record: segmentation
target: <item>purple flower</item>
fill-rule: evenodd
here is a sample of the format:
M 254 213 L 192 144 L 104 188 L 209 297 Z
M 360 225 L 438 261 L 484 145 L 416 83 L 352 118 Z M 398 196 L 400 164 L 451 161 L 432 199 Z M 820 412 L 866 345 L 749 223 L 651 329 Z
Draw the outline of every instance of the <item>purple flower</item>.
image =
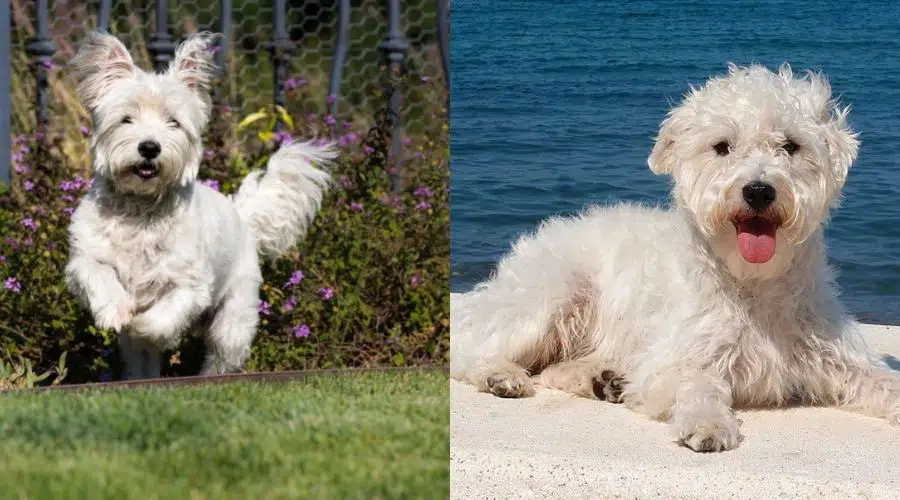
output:
M 327 125 L 332 126 L 336 124 L 336 120 L 334 116 L 333 116 L 329 114 L 327 115 L 326 115 L 324 120 Z
M 62 199 L 67 202 L 71 202 L 74 201 L 74 197 L 72 195 L 68 194 L 64 194 L 63 196 L 62 194 Z
M 287 80 L 284 85 L 286 90 L 292 90 L 305 87 L 308 85 L 308 81 L 305 79 L 300 79 L 291 77 Z
M 214 157 L 214 151 L 210 149 L 204 149 L 203 154 L 204 158 L 206 159 L 210 159 Z
M 402 139 L 403 144 L 407 146 L 411 144 L 412 143 L 412 139 L 411 138 L 407 136 L 408 137 L 403 137 L 403 141 Z
M 0 254 L 0 263 L 2 263 L 6 261 L 6 257 L 4 255 Z
M 36 225 L 33 220 L 34 219 L 28 218 L 23 218 L 22 223 L 23 226 L 27 228 L 32 230 L 36 230 Z
M 34 187 L 34 183 L 28 180 L 23 181 L 23 189 L 28 192 L 30 192 Z
M 322 299 L 326 301 L 332 299 L 334 295 L 334 293 L 333 289 L 329 287 L 327 287 L 319 289 L 319 294 L 321 295 Z
M 283 306 L 284 311 L 286 312 L 290 312 L 291 311 L 296 307 L 297 303 L 297 298 L 294 296 L 290 296 L 285 302 Z
M 430 81 L 430 77 L 426 75 L 422 75 L 420 78 L 422 82 L 426 83 Z
M 426 200 L 421 200 L 416 206 L 417 209 L 424 210 L 431 208 L 431 204 L 425 201 Z
M 270 310 L 270 304 L 266 301 L 260 301 L 259 305 L 258 306 L 258 312 L 261 314 L 265 315 L 269 315 L 271 311 Z
M 31 150 L 31 148 L 27 146 L 22 146 L 20 149 L 20 153 L 22 154 L 26 154 L 30 152 Z M 37 134 L 36 135 L 37 137 Z
M 13 292 L 17 293 L 21 292 L 21 283 L 14 277 L 8 277 L 4 282 L 4 288 Z
M 360 202 L 352 202 L 350 206 L 350 209 L 355 212 L 359 212 L 363 210 L 363 204 Z
M 216 191 L 220 191 L 220 186 L 221 188 L 219 181 L 218 181 L 214 179 L 205 179 L 207 180 L 202 180 L 201 183 L 202 184 Z
M 370 154 L 375 151 L 371 146 L 367 145 L 365 145 L 363 149 L 366 154 Z
M 353 126 L 352 122 L 348 121 L 343 121 L 343 126 L 345 129 L 349 129 Z
M 24 144 L 27 140 L 27 139 L 26 135 L 22 134 L 15 137 L 14 142 L 14 144 L 19 145 Z
M 25 167 L 17 163 L 16 162 L 14 169 L 17 172 L 15 173 L 21 174 L 25 173 Z
M 336 96 L 334 95 L 329 95 L 327 98 L 327 104 L 334 104 L 336 101 Z
M 290 144 L 293 140 L 292 136 L 287 132 L 282 130 L 275 133 L 274 137 L 274 141 L 279 145 L 283 145 Z
M 55 68 L 55 64 L 50 60 L 43 60 L 42 62 L 41 60 L 41 65 L 47 70 L 49 71 L 54 69 Z
M 286 282 L 284 286 L 286 288 L 290 286 L 295 286 L 299 285 L 302 280 L 303 280 L 304 276 L 303 272 L 300 270 L 295 270 L 292 274 L 290 278 Z
M 292 332 L 296 338 L 304 338 L 309 336 L 311 332 L 309 327 L 305 324 L 301 324 L 292 328 Z
M 84 137 L 88 137 L 90 134 L 90 130 L 88 126 L 84 125 L 83 124 L 80 128 L 81 133 Z
M 421 186 L 416 189 L 413 194 L 417 197 L 422 197 L 429 198 L 434 195 L 433 191 L 427 187 Z
M 417 274 L 414 274 L 410 279 L 410 284 L 414 286 L 418 285 L 422 282 L 422 278 Z
M 340 179 L 340 182 L 341 186 L 345 189 L 349 189 L 353 187 L 352 183 L 346 175 L 342 175 Z
M 62 210 L 63 213 L 70 217 L 72 216 L 75 210 L 73 207 L 64 207 Z
M 56 242 L 52 242 L 48 243 L 48 249 L 52 251 L 53 250 L 55 250 L 57 245 Z

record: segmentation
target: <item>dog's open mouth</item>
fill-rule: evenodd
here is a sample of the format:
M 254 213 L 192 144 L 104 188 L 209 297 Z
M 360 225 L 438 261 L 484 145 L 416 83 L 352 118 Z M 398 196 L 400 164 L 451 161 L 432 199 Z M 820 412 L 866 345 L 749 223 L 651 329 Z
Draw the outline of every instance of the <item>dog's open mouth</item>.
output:
M 737 217 L 732 221 L 737 231 L 738 247 L 743 258 L 750 263 L 759 264 L 765 263 L 772 259 L 776 250 L 776 231 L 780 225 L 778 221 L 770 218 L 749 215 Z
M 159 172 L 158 167 L 152 162 L 147 161 L 134 165 L 133 170 L 134 174 L 143 179 L 148 180 L 153 178 L 157 176 Z

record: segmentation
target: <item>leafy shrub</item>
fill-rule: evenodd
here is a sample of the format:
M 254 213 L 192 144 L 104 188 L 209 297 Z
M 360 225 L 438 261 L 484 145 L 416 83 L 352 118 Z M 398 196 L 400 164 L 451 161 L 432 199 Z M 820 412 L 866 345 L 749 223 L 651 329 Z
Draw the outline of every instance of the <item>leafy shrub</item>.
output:
M 204 181 L 226 193 L 234 192 L 247 172 L 264 165 L 278 143 L 295 136 L 331 134 L 339 141 L 343 154 L 332 170 L 336 183 L 305 240 L 287 256 L 274 262 L 264 261 L 260 327 L 247 368 L 253 371 L 382 365 L 409 365 L 446 362 L 449 339 L 449 151 L 446 119 L 435 117 L 433 128 L 405 146 L 404 188 L 394 193 L 391 188 L 389 121 L 382 112 L 375 126 L 364 135 L 354 131 L 355 126 L 327 116 L 293 116 L 293 129 L 263 131 L 262 138 L 247 140 L 241 130 L 233 130 L 229 107 L 218 105 L 206 138 L 206 160 L 200 174 Z M 25 359 L 39 371 L 53 370 L 63 353 L 67 355 L 66 383 L 116 378 L 121 369 L 114 332 L 95 328 L 91 316 L 66 290 L 62 274 L 67 260 L 67 225 L 72 212 L 92 181 L 73 174 L 86 166 L 64 154 L 60 139 L 36 134 L 16 136 L 13 154 L 15 170 L 11 189 L 0 194 L 0 355 Z M 202 360 L 203 340 L 189 337 L 163 360 L 165 376 L 196 374 Z

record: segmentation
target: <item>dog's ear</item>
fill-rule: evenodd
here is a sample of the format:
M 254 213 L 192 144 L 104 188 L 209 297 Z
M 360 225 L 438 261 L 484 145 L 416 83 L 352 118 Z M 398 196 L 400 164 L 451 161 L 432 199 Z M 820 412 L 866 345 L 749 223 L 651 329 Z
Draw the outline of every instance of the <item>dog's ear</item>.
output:
M 850 129 L 847 119 L 850 110 L 849 106 L 841 108 L 834 107 L 832 119 L 827 123 L 825 137 L 836 179 L 841 186 L 845 182 L 850 168 L 857 159 L 860 143 L 858 133 Z
M 121 80 L 134 77 L 136 69 L 133 59 L 123 44 L 114 36 L 97 32 L 91 32 L 82 41 L 75 55 L 70 62 L 73 76 L 77 83 L 77 92 L 82 103 L 88 110 L 92 111 L 96 109 L 98 98 L 107 93 L 111 85 Z
M 174 59 L 170 67 L 170 73 L 190 88 L 205 95 L 209 91 L 216 72 L 214 57 L 215 43 L 222 38 L 220 34 L 202 32 L 193 35 L 186 40 L 177 48 Z
M 676 134 L 674 130 L 675 126 L 674 117 L 670 115 L 662 123 L 650 155 L 648 159 L 648 165 L 653 173 L 659 175 L 667 175 L 673 172 L 675 165 L 675 159 L 673 153 L 673 148 Z
M 837 181 L 841 186 L 845 182 L 849 170 L 857 158 L 860 144 L 859 134 L 850 128 L 848 121 L 850 106 L 841 106 L 837 99 L 833 98 L 830 84 L 824 75 L 808 71 L 809 91 L 817 111 L 824 126 L 824 135 L 831 165 Z

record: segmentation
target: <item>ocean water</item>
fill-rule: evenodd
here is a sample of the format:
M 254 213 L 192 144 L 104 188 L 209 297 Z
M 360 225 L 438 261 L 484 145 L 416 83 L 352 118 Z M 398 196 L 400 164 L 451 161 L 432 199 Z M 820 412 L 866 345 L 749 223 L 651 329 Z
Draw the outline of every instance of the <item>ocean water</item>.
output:
M 827 232 L 830 262 L 837 270 L 845 301 L 859 319 L 900 325 L 900 24 L 900 2 L 682 2 L 567 0 L 454 0 L 452 4 L 451 51 L 452 291 L 464 291 L 486 276 L 516 236 L 550 214 L 575 212 L 588 203 L 619 200 L 666 201 L 669 183 L 649 171 L 646 161 L 660 121 L 688 87 L 725 70 L 728 62 L 743 64 L 758 62 L 774 68 L 787 60 L 796 70 L 815 69 L 825 73 L 843 102 L 852 105 L 851 124 L 862 135 L 860 158 L 851 170 L 842 207 L 834 213 Z

